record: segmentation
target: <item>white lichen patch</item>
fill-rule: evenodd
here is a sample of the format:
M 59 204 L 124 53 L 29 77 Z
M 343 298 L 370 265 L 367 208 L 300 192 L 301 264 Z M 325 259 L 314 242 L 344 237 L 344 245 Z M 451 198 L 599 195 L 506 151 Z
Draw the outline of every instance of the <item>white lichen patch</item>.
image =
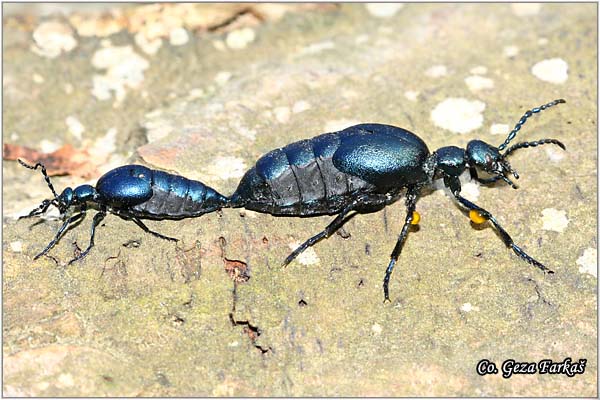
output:
M 477 201 L 480 195 L 480 191 L 479 189 L 480 187 L 477 183 L 473 182 L 465 182 L 467 183 L 462 183 L 461 194 L 469 200 L 473 201 L 473 202 Z
M 231 49 L 241 49 L 245 48 L 254 41 L 256 36 L 254 30 L 251 28 L 242 28 L 229 32 L 225 40 L 226 45 Z
M 102 154 L 103 155 L 115 153 L 117 145 L 116 142 L 118 131 L 115 127 L 111 127 L 113 128 L 108 129 L 105 135 L 96 139 L 92 148 L 93 149 L 92 153 Z
M 361 122 L 357 120 L 343 119 L 339 119 L 337 120 L 332 120 L 327 122 L 324 127 L 324 131 L 322 132 L 336 132 L 344 129 L 354 125 L 360 124 Z
M 429 77 L 436 78 L 446 76 L 448 73 L 447 67 L 444 65 L 435 65 L 425 70 L 425 75 Z
M 556 84 L 561 84 L 567 81 L 568 77 L 568 65 L 566 61 L 560 58 L 554 58 L 552 59 L 546 59 L 535 64 L 531 69 L 532 74 L 541 80 Z
M 210 175 L 224 180 L 232 178 L 241 178 L 247 169 L 244 160 L 240 158 L 231 156 L 218 156 L 211 161 L 206 169 L 206 173 Z
M 355 44 L 359 45 L 368 42 L 369 38 L 369 35 L 365 34 L 361 34 L 355 38 Z
M 40 150 L 45 153 L 51 153 L 59 149 L 62 145 L 61 143 L 47 139 L 42 139 L 40 142 Z
M 310 247 L 304 251 L 299 255 L 297 256 L 296 260 L 304 265 L 312 265 L 319 264 L 320 260 L 315 251 L 312 247 Z M 297 249 L 301 244 L 300 242 L 294 242 L 289 245 L 289 249 L 293 250 Z
M 375 335 L 377 335 L 381 334 L 383 329 L 381 325 L 377 323 L 376 323 L 372 325 L 371 330 Z
M 77 46 L 77 41 L 74 36 L 74 32 L 69 25 L 56 21 L 49 21 L 41 24 L 34 30 L 33 37 L 35 44 L 31 46 L 32 51 L 41 56 L 51 58 L 56 58 L 63 52 L 69 52 Z
M 565 230 L 568 225 L 569 221 L 567 218 L 565 210 L 557 210 L 553 208 L 548 208 L 543 210 L 542 211 L 542 217 L 543 225 L 542 229 L 561 233 Z
M 467 302 L 462 305 L 461 304 L 460 310 L 464 312 L 478 311 L 480 310 L 479 307 L 475 306 L 474 306 L 470 303 Z
M 491 78 L 484 77 L 477 75 L 473 75 L 466 78 L 465 77 L 465 81 L 470 91 L 475 92 L 482 90 L 490 89 L 494 88 L 494 82 Z
M 487 72 L 487 68 L 484 66 L 478 66 L 471 68 L 470 73 L 476 75 L 485 75 Z
M 417 101 L 418 97 L 420 93 L 418 91 L 408 90 L 409 91 L 405 91 L 404 94 L 405 98 L 409 100 L 414 102 Z
M 311 107 L 310 103 L 306 101 L 302 100 L 295 102 L 292 108 L 292 112 L 295 114 L 303 112 L 309 110 Z
M 225 42 L 222 40 L 213 40 L 212 43 L 214 48 L 219 51 L 226 51 L 227 49 Z
M 172 29 L 169 34 L 169 41 L 171 45 L 176 46 L 180 46 L 186 44 L 189 40 L 189 35 L 186 29 L 181 27 L 177 27 L 179 28 Z
M 79 140 L 83 139 L 82 138 L 82 135 L 85 130 L 85 128 L 83 125 L 76 117 L 72 116 L 68 116 L 65 120 L 65 122 L 69 131 L 73 136 Z
M 321 42 L 313 43 L 301 49 L 300 54 L 306 55 L 309 54 L 316 54 L 326 50 L 329 50 L 335 48 L 335 43 L 331 41 L 323 41 Z
M 431 119 L 435 125 L 444 129 L 457 133 L 467 133 L 481 127 L 483 123 L 483 112 L 486 106 L 483 102 L 476 100 L 470 100 L 463 98 L 447 98 L 438 104 L 431 112 Z
M 404 4 L 400 3 L 366 3 L 365 6 L 368 12 L 373 16 L 379 18 L 388 18 L 394 16 L 398 11 L 404 7 Z
M 22 251 L 22 242 L 20 241 L 14 241 L 10 243 L 10 248 L 12 252 L 17 253 L 21 253 Z
M 58 376 L 56 386 L 60 388 L 64 388 L 71 387 L 75 385 L 75 382 L 72 374 L 68 373 L 62 373 Z
M 149 55 L 153 55 L 156 54 L 162 45 L 163 42 L 161 38 L 149 39 L 142 32 L 138 32 L 134 37 L 135 43 L 141 48 L 143 52 Z
M 37 84 L 41 84 L 44 83 L 45 79 L 40 74 L 34 73 L 32 76 L 32 80 Z
M 214 79 L 217 84 L 221 86 L 225 85 L 231 78 L 232 77 L 232 73 L 228 71 L 221 71 L 216 74 L 216 75 Z
M 523 17 L 536 15 L 540 12 L 542 4 L 540 3 L 512 3 L 511 8 L 514 14 L 520 17 Z
M 578 258 L 576 262 L 579 266 L 579 273 L 586 273 L 591 275 L 597 278 L 597 272 L 598 268 L 597 261 L 597 249 L 593 248 L 588 248 L 584 250 L 584 251 L 581 257 Z
M 510 46 L 505 46 L 503 49 L 503 53 L 505 57 L 510 58 L 512 58 L 518 55 L 519 51 L 519 49 L 517 46 L 513 45 L 508 45 Z
M 560 148 L 556 146 L 546 146 L 545 149 L 546 154 L 547 154 L 550 161 L 555 162 L 559 162 L 564 159 L 565 155 L 565 151 Z
M 505 124 L 497 123 L 490 125 L 490 134 L 495 135 L 507 135 L 509 132 L 509 125 Z
M 279 123 L 285 124 L 285 123 L 289 122 L 291 115 L 291 111 L 289 107 L 282 106 L 284 107 L 276 107 L 273 111 L 274 114 L 276 119 Z
M 140 87 L 144 79 L 144 72 L 149 66 L 148 61 L 136 53 L 131 46 L 121 46 L 119 47 L 105 47 L 95 52 L 92 58 L 92 64 L 96 69 L 106 70 L 105 75 L 94 75 L 92 93 L 98 100 L 106 100 L 110 99 L 113 93 L 118 103 L 126 97 L 126 88 L 130 88 L 134 89 Z

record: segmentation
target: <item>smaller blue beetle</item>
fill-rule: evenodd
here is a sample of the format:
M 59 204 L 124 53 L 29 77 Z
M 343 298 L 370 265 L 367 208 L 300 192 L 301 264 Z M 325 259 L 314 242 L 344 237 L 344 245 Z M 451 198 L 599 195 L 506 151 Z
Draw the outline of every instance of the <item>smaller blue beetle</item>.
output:
M 40 162 L 32 166 L 18 159 L 21 165 L 34 170 L 40 169 L 54 197 L 44 200 L 38 207 L 22 218 L 27 218 L 45 213 L 51 205 L 56 206 L 63 217 L 72 208 L 79 210 L 76 214 L 66 218 L 53 239 L 34 259 L 38 258 L 45 254 L 57 243 L 64 232 L 69 226 L 78 223 L 85 215 L 88 207 L 99 209 L 93 218 L 89 245 L 83 252 L 69 262 L 70 264 L 86 256 L 94 245 L 95 229 L 109 212 L 127 220 L 132 220 L 146 232 L 163 239 L 177 241 L 177 239 L 162 235 L 149 229 L 140 219 L 160 220 L 165 219 L 179 219 L 195 217 L 218 210 L 228 203 L 228 199 L 203 183 L 157 170 L 153 170 L 141 165 L 125 165 L 109 171 L 99 179 L 95 187 L 88 185 L 81 185 L 73 189 L 67 186 L 59 196 L 55 190 L 44 166 Z

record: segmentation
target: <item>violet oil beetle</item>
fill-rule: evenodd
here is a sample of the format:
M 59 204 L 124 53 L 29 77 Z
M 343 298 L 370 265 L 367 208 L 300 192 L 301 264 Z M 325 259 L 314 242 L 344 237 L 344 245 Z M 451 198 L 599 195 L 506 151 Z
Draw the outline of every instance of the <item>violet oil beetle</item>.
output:
M 520 178 L 506 158 L 518 149 L 554 143 L 564 149 L 564 145 L 556 139 L 542 139 L 535 141 L 518 143 L 506 148 L 530 116 L 566 101 L 561 98 L 526 112 L 502 144 L 496 147 L 480 140 L 471 140 L 465 149 L 454 146 L 443 147 L 431 153 L 422 139 L 405 129 L 393 126 L 373 123 L 355 125 L 337 132 L 323 134 L 310 139 L 302 140 L 272 151 L 261 157 L 242 179 L 236 191 L 231 197 L 229 207 L 240 207 L 268 214 L 307 217 L 319 215 L 338 215 L 325 229 L 304 242 L 285 259 L 284 265 L 288 264 L 309 247 L 336 232 L 353 215 L 382 209 L 398 200 L 404 192 L 406 217 L 386 270 L 383 282 L 385 300 L 389 301 L 389 280 L 411 226 L 418 223 L 420 217 L 415 208 L 422 188 L 431 185 L 435 179 L 442 179 L 460 205 L 468 210 L 472 221 L 480 224 L 488 219 L 499 233 L 505 245 L 511 249 L 522 259 L 548 273 L 553 272 L 522 250 L 490 212 L 461 196 L 460 175 L 468 169 L 472 178 L 483 184 L 489 184 L 502 180 L 517 189 L 510 177 Z M 478 171 L 482 171 L 492 176 L 488 178 L 479 177 Z

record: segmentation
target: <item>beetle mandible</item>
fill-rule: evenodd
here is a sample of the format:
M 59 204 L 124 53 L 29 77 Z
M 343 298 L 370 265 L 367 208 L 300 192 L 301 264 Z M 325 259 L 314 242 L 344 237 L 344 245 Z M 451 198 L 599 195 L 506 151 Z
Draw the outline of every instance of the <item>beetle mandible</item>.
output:
M 505 158 L 518 149 L 547 144 L 556 144 L 564 150 L 565 146 L 557 139 L 542 139 L 535 141 L 518 143 L 506 149 L 528 118 L 534 114 L 565 101 L 559 99 L 527 111 L 518 122 L 503 143 L 497 147 L 479 140 L 471 140 L 465 149 L 454 146 L 443 147 L 431 153 L 422 139 L 407 130 L 394 126 L 372 123 L 355 125 L 339 131 L 296 142 L 270 152 L 261 157 L 242 179 L 228 205 L 276 215 L 298 216 L 337 215 L 335 219 L 320 232 L 303 243 L 285 259 L 284 265 L 288 264 L 308 247 L 331 235 L 344 225 L 350 212 L 366 213 L 379 210 L 399 199 L 404 189 L 407 215 L 388 264 L 383 282 L 385 301 L 389 301 L 389 280 L 406 238 L 411 224 L 418 223 L 419 215 L 416 211 L 416 204 L 422 188 L 432 184 L 433 180 L 441 178 L 459 204 L 469 210 L 471 220 L 477 224 L 489 220 L 499 233 L 504 243 L 522 259 L 548 273 L 552 271 L 529 255 L 518 246 L 491 213 L 461 196 L 460 175 L 468 168 L 472 178 L 483 184 L 490 184 L 501 179 L 516 189 L 509 176 L 520 178 Z M 489 178 L 479 177 L 478 170 L 491 174 Z
M 89 245 L 83 252 L 69 262 L 70 264 L 85 257 L 94 245 L 95 229 L 109 212 L 127 220 L 131 220 L 148 233 L 160 238 L 173 241 L 179 240 L 150 230 L 141 219 L 152 219 L 156 220 L 171 219 L 175 220 L 194 217 L 217 210 L 227 204 L 228 199 L 203 183 L 165 172 L 151 169 L 140 165 L 127 165 L 116 168 L 103 175 L 97 182 L 95 187 L 88 185 L 80 185 L 73 189 L 69 187 L 65 188 L 59 196 L 56 192 L 44 167 L 41 163 L 29 165 L 18 159 L 21 165 L 33 170 L 40 169 L 54 198 L 45 200 L 27 215 L 21 218 L 33 217 L 45 213 L 51 205 L 57 207 L 64 221 L 53 239 L 34 259 L 38 258 L 47 253 L 58 241 L 67 228 L 78 223 L 85 215 L 88 207 L 99 209 L 93 218 Z M 75 215 L 67 217 L 67 212 L 78 211 Z

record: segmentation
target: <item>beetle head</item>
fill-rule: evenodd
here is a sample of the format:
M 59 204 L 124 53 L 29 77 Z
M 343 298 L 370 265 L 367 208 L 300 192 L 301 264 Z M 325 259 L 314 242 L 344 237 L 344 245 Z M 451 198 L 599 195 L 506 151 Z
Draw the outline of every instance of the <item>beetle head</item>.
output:
M 515 170 L 511 167 L 510 163 L 506 160 L 505 155 L 501 154 L 498 148 L 480 140 L 472 140 L 467 144 L 466 153 L 466 162 L 470 168 L 477 168 L 491 175 L 494 175 L 494 180 L 501 179 L 505 181 L 516 189 L 516 185 L 506 176 L 511 173 L 517 180 L 519 176 Z
M 89 185 L 82 185 L 75 188 L 74 190 L 70 187 L 65 188 L 60 195 L 57 194 L 52 184 L 43 164 L 39 163 L 32 166 L 19 159 L 17 161 L 23 166 L 30 169 L 36 170 L 40 168 L 48 186 L 55 198 L 43 200 L 41 204 L 27 215 L 19 218 L 25 218 L 40 215 L 46 212 L 51 205 L 54 205 L 59 211 L 61 215 L 66 213 L 70 207 L 84 204 L 85 202 L 94 200 L 96 196 L 95 188 Z

